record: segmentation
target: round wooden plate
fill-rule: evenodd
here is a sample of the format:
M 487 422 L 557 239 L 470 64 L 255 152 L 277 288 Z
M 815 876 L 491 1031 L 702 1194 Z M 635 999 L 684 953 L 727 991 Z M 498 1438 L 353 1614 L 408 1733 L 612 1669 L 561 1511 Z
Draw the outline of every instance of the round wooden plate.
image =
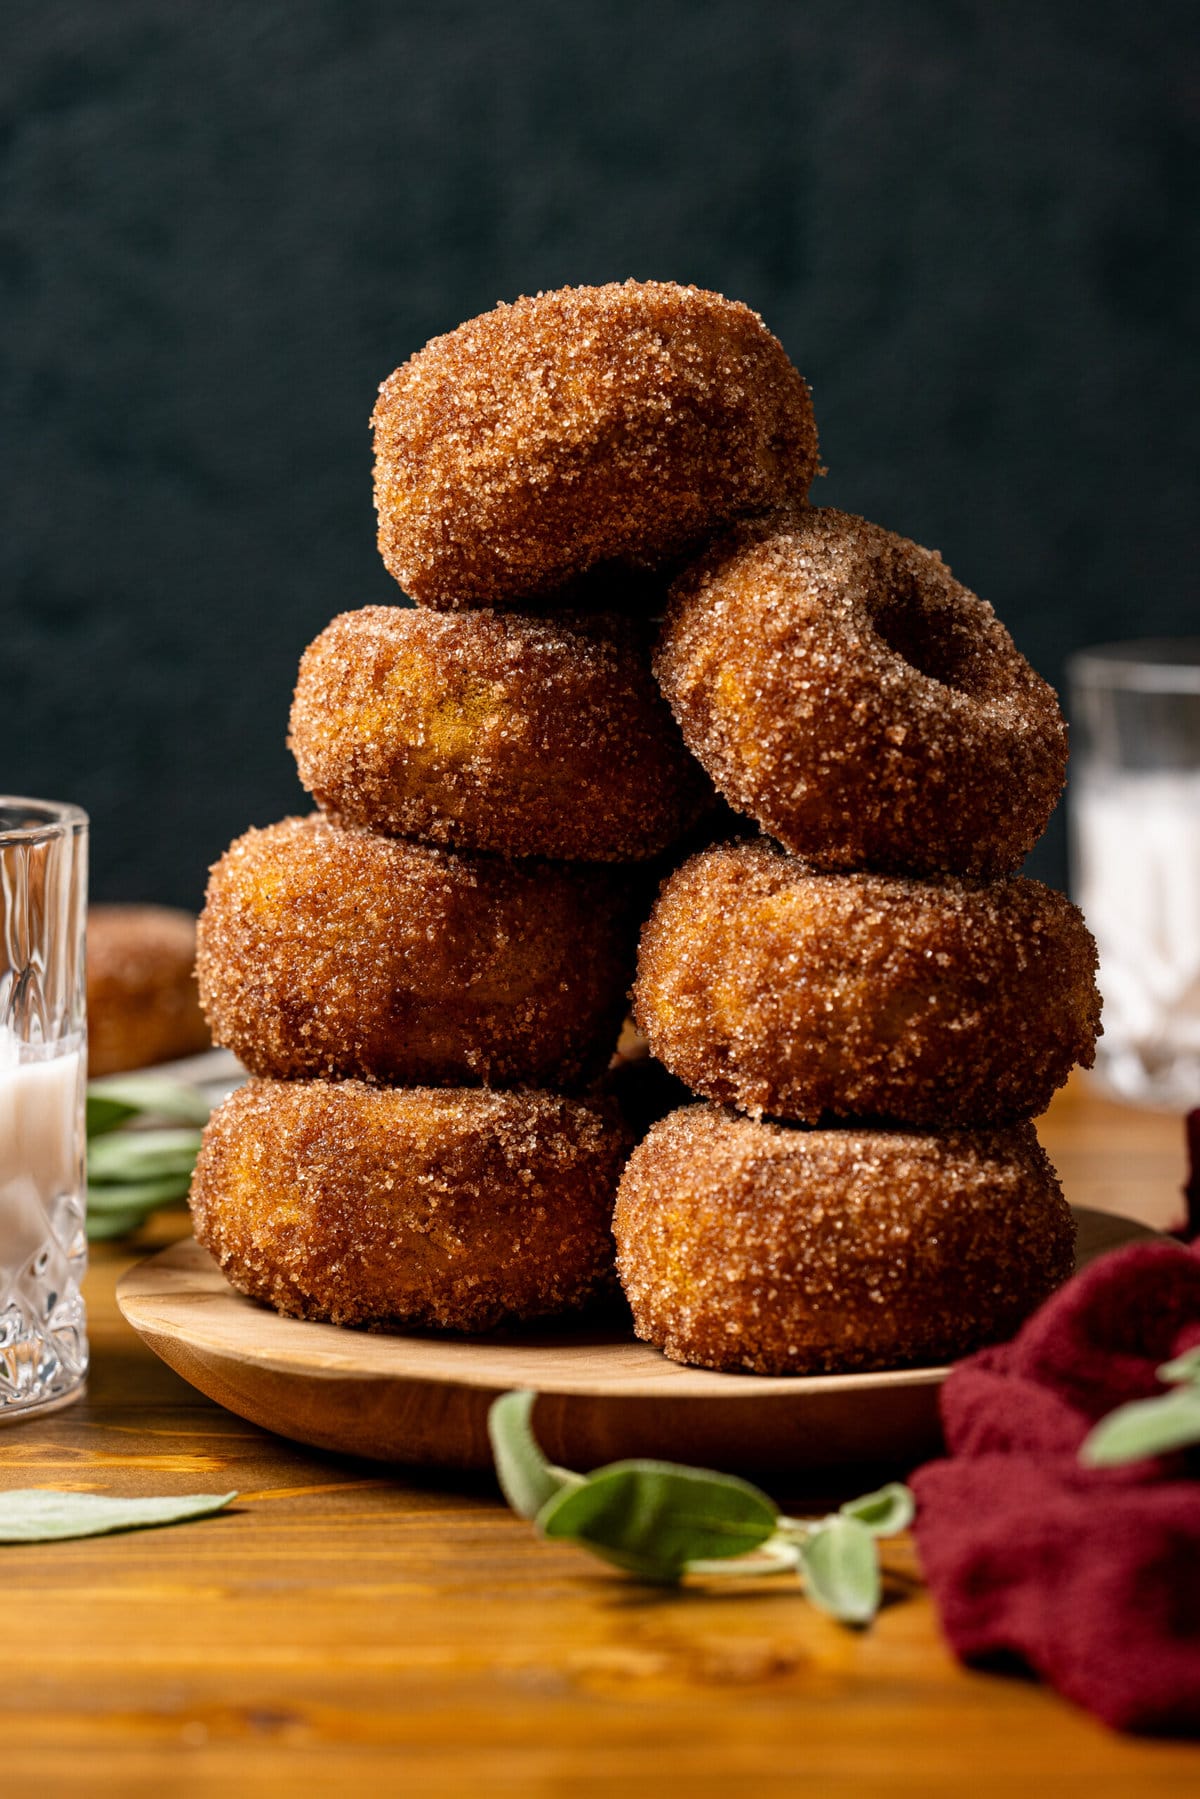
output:
M 491 1400 L 512 1387 L 537 1389 L 536 1422 L 538 1437 L 552 1460 L 584 1470 L 626 1456 L 649 1455 L 720 1468 L 788 1472 L 870 1463 L 903 1471 L 938 1448 L 937 1391 L 948 1370 L 938 1367 L 859 1374 L 777 1378 L 719 1373 L 679 1366 L 644 1344 L 602 1327 L 523 1328 L 469 1339 L 414 1333 L 370 1333 L 284 1318 L 233 1291 L 206 1252 L 189 1239 L 154 1255 L 127 1272 L 116 1291 L 122 1313 L 151 1349 L 202 1393 L 256 1424 L 307 1445 L 377 1460 L 465 1469 L 491 1467 L 485 1420 Z M 1128 1219 L 1077 1210 L 1080 1265 L 1109 1249 L 1153 1233 Z

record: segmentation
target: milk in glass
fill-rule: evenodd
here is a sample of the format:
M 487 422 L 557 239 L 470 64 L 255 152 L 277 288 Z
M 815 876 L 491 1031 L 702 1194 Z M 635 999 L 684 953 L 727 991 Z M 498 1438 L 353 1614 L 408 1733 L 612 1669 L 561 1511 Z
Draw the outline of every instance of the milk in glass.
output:
M 78 1113 L 82 1102 L 82 1057 L 79 1048 L 20 1044 L 11 1031 L 0 1027 L 0 1412 L 61 1397 L 76 1387 L 86 1367 L 87 1345 L 80 1285 L 86 1261 L 84 1172 L 79 1147 Z
M 1097 1070 L 1110 1088 L 1127 1100 L 1181 1109 L 1200 1105 L 1200 640 L 1175 639 L 1113 644 L 1079 652 L 1069 662 L 1074 743 L 1069 798 L 1073 892 L 1098 943 L 1103 1033 L 1097 1048 Z
M 82 1392 L 88 1353 L 81 1285 L 85 1264 L 84 1094 L 86 1035 L 85 931 L 87 876 L 87 817 L 78 807 L 63 803 L 0 795 L 0 1422 L 15 1421 Z
M 1104 1032 L 1098 1050 L 1102 1075 L 1115 1090 L 1133 1100 L 1188 1108 L 1200 1095 L 1200 773 L 1097 775 L 1072 785 L 1076 896 L 1098 944 Z

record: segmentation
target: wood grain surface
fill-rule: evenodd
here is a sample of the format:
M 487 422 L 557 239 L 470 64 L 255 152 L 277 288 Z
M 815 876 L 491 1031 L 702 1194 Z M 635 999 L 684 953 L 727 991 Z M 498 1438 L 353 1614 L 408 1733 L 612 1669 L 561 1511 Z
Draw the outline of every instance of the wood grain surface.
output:
M 4 1776 L 13 1793 L 133 1796 L 349 1794 L 658 1794 L 970 1795 L 974 1799 L 1053 1791 L 1056 1799 L 1171 1799 L 1200 1785 L 1200 1746 L 1117 1738 L 1031 1680 L 961 1671 L 945 1651 L 907 1539 L 885 1546 L 888 1604 L 871 1630 L 849 1633 L 816 1614 L 786 1585 L 665 1593 L 635 1585 L 571 1548 L 542 1544 L 500 1504 L 487 1477 L 391 1470 L 292 1446 L 218 1408 L 157 1360 L 118 1315 L 112 1290 L 131 1253 L 98 1249 L 88 1281 L 95 1369 L 85 1399 L 63 1412 L 0 1429 L 3 1486 L 43 1485 L 130 1494 L 240 1490 L 230 1513 L 180 1527 L 111 1538 L 2 1548 L 7 1653 L 0 1693 Z M 1158 1226 L 1171 1222 L 1184 1163 L 1180 1120 L 1112 1107 L 1080 1085 L 1055 1106 L 1043 1130 L 1074 1203 L 1112 1202 Z M 849 1492 L 814 1480 L 775 1494 L 791 1510 L 819 1512 Z M 183 1219 L 156 1227 L 159 1242 L 187 1230 Z

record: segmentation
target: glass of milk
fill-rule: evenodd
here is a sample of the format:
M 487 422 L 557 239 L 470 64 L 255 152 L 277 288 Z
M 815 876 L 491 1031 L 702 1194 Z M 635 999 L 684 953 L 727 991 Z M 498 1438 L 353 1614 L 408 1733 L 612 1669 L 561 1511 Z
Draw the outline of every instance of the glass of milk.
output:
M 1118 643 L 1081 651 L 1067 664 L 1073 741 L 1068 801 L 1073 891 L 1098 942 L 1104 1031 L 1097 1050 L 1097 1073 L 1116 1096 L 1176 1110 L 1200 1106 L 1200 638 Z
M 88 822 L 84 812 L 71 805 L 0 796 L 0 1423 L 64 1403 L 80 1394 L 87 1370 L 88 1348 L 80 1285 L 86 1264 L 84 1111 L 86 1070 L 85 944 Z

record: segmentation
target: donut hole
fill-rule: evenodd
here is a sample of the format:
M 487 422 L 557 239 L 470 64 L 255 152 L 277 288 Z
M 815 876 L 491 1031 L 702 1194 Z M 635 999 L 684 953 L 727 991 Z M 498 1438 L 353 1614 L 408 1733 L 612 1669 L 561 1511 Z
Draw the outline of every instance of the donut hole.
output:
M 910 668 L 942 686 L 964 693 L 977 692 L 982 684 L 977 645 L 953 606 L 932 603 L 915 581 L 909 588 L 892 590 L 874 612 L 873 625 L 877 637 Z

